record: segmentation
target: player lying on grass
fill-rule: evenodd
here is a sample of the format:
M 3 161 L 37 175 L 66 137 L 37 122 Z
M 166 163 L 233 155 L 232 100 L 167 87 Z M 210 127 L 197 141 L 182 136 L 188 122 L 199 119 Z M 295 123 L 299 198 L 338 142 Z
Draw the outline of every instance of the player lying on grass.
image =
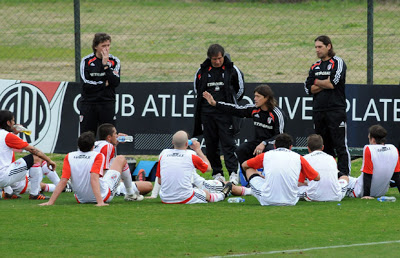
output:
M 40 183 L 42 180 L 42 169 L 40 165 L 44 159 L 45 160 L 49 169 L 54 170 L 57 164 L 51 160 L 51 159 L 38 149 L 24 141 L 16 135 L 20 132 L 15 129 L 15 119 L 13 113 L 7 110 L 0 110 L 0 188 L 3 188 L 5 198 L 12 199 L 14 195 L 12 187 L 17 183 L 21 181 L 25 182 L 28 169 L 29 171 L 29 178 L 31 185 L 29 199 L 42 200 L 49 198 L 39 193 L 40 189 Z M 31 154 L 21 158 L 15 161 L 15 158 L 13 149 L 23 149 L 31 153 Z
M 388 190 L 391 177 L 400 192 L 400 171 L 399 154 L 397 148 L 391 144 L 385 144 L 387 132 L 381 125 L 374 125 L 369 128 L 368 140 L 369 138 L 369 145 L 364 146 L 363 155 L 363 161 L 361 170 L 362 172 L 359 178 L 349 177 L 349 182 L 347 196 L 365 199 L 372 199 L 376 197 L 384 196 Z
M 224 200 L 232 190 L 232 182 L 227 182 L 221 192 L 213 193 L 197 188 L 193 188 L 192 181 L 193 170 L 198 169 L 202 172 L 211 171 L 211 167 L 208 160 L 201 150 L 200 143 L 194 140 L 190 148 L 193 150 L 188 150 L 188 136 L 186 132 L 182 131 L 178 131 L 173 136 L 172 143 L 175 149 L 166 149 L 161 152 L 157 168 L 157 174 L 156 174 L 158 182 L 161 186 L 160 191 L 160 197 L 163 203 L 172 204 L 188 204 L 199 203 L 216 202 Z
M 107 123 L 99 126 L 97 134 L 99 138 L 99 141 L 96 141 L 94 151 L 101 153 L 105 156 L 104 170 L 106 174 L 113 162 L 117 161 L 123 163 L 123 168 L 121 176 L 124 186 L 123 192 L 126 192 L 125 196 L 125 200 L 132 201 L 139 201 L 143 200 L 143 195 L 149 193 L 153 188 L 152 183 L 147 181 L 138 181 L 132 182 L 131 172 L 126 160 L 125 156 L 121 155 L 116 156 L 116 147 L 119 143 L 117 139 L 119 135 L 126 135 L 122 133 L 118 134 L 116 128 L 111 124 Z
M 255 196 L 261 205 L 276 205 L 280 206 L 287 205 L 294 205 L 299 201 L 298 192 L 298 182 L 303 182 L 306 178 L 317 181 L 320 180 L 319 173 L 313 169 L 306 159 L 291 150 L 293 141 L 290 135 L 284 133 L 278 135 L 275 140 L 275 149 L 259 155 L 244 162 L 242 166 L 245 170 L 249 182 L 252 190 L 252 195 Z M 260 168 L 264 168 L 265 178 L 256 170 Z
M 306 183 L 299 183 L 299 197 L 303 198 L 307 201 L 341 201 L 346 193 L 349 178 L 346 176 L 341 176 L 338 180 L 338 173 L 337 164 L 335 158 L 327 153 L 323 152 L 323 140 L 321 136 L 316 134 L 313 134 L 308 137 L 308 148 L 309 154 L 305 155 L 304 157 L 315 170 L 320 174 L 321 180 L 317 181 L 310 181 Z
M 117 187 L 120 182 L 121 175 L 124 165 L 125 164 L 118 159 L 114 160 L 107 173 L 103 176 L 103 170 L 105 159 L 104 154 L 93 151 L 95 140 L 95 135 L 91 132 L 84 132 L 78 139 L 78 151 L 68 153 L 65 157 L 63 167 L 61 179 L 49 201 L 40 205 L 53 205 L 67 184 L 68 180 L 71 179 L 72 188 L 75 194 L 75 197 L 78 203 L 97 203 L 97 206 L 106 206 L 113 198 Z

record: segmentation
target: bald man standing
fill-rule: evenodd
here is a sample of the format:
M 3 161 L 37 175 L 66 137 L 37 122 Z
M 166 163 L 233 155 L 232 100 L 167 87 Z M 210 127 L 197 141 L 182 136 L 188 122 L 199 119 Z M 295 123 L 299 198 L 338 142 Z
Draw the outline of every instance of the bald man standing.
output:
M 201 150 L 200 143 L 194 140 L 190 147 L 192 150 L 187 149 L 188 147 L 188 134 L 184 131 L 178 131 L 173 136 L 172 143 L 175 149 L 166 149 L 161 152 L 157 168 L 157 174 L 156 174 L 158 182 L 161 186 L 160 193 L 160 197 L 163 203 L 172 204 L 188 204 L 199 203 L 216 202 L 224 200 L 232 190 L 232 183 L 227 183 L 221 192 L 217 193 L 209 193 L 208 191 L 194 188 L 193 189 L 191 177 L 194 169 L 199 169 L 203 174 L 207 171 L 211 171 L 211 167 L 207 158 Z

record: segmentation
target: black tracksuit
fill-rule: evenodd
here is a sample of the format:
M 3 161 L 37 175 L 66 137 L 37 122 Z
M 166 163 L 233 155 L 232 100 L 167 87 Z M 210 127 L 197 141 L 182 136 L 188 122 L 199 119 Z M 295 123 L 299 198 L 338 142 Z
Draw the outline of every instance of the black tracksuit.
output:
M 284 129 L 286 116 L 282 110 L 278 107 L 276 107 L 271 111 L 264 111 L 254 105 L 239 106 L 239 105 L 221 102 L 217 102 L 216 107 L 218 110 L 229 113 L 238 117 L 252 118 L 254 127 L 254 138 L 241 144 L 236 150 L 237 157 L 240 164 L 249 159 L 254 157 L 253 152 L 258 145 L 263 142 L 267 143 L 264 148 L 264 152 L 274 148 L 274 140 L 278 134 L 284 133 Z
M 110 123 L 115 125 L 115 88 L 120 84 L 120 62 L 118 58 L 110 54 L 108 63 L 109 68 L 105 70 L 102 63 L 102 59 L 97 58 L 94 53 L 82 58 L 80 70 L 83 83 L 80 104 L 80 132 L 93 131 L 96 135 L 97 127 L 104 123 Z M 108 82 L 108 86 L 106 86 L 106 82 Z
M 230 115 L 223 112 L 219 111 L 208 103 L 202 96 L 203 92 L 207 91 L 213 96 L 215 100 L 231 103 L 235 103 L 243 97 L 244 91 L 244 81 L 242 72 L 225 56 L 223 66 L 219 68 L 211 67 L 211 59 L 206 59 L 197 72 L 195 78 L 194 85 L 194 89 L 197 95 L 195 117 L 195 123 L 193 136 L 197 136 L 203 134 L 206 145 L 206 154 L 211 164 L 213 171 L 213 175 L 220 173 L 223 174 L 222 165 L 220 158 L 219 144 L 221 144 L 222 153 L 224 154 L 225 164 L 230 175 L 233 172 L 237 173 L 238 169 L 238 161 L 235 155 L 236 144 L 233 137 L 239 132 L 239 122 Z
M 338 168 L 341 174 L 349 175 L 351 170 L 351 159 L 347 144 L 347 128 L 345 88 L 346 65 L 340 57 L 335 56 L 326 61 L 319 60 L 311 66 L 307 80 L 305 82 L 305 90 L 307 94 L 311 94 L 311 87 L 316 79 L 324 80 L 329 78 L 335 89 L 325 89 L 320 92 L 313 95 L 313 119 L 316 133 L 321 135 L 324 141 L 324 151 L 333 156 L 338 158 Z

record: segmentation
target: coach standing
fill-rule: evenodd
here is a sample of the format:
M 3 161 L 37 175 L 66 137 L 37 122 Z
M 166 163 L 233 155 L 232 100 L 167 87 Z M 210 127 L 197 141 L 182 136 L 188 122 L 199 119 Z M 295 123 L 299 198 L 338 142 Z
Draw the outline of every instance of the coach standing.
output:
M 323 139 L 326 153 L 338 158 L 338 162 L 339 176 L 344 175 L 349 175 L 351 170 L 351 161 L 347 143 L 346 103 L 345 92 L 346 65 L 342 59 L 335 54 L 331 40 L 328 36 L 323 35 L 315 38 L 315 46 L 316 54 L 320 59 L 311 66 L 307 80 L 305 82 L 305 90 L 307 94 L 313 95 L 313 117 L 315 133 L 321 135 Z
M 93 39 L 92 48 L 94 52 L 90 54 L 82 59 L 80 69 L 81 77 L 83 81 L 80 104 L 80 133 L 91 131 L 96 134 L 97 128 L 100 124 L 109 123 L 115 125 L 115 103 L 116 99 L 115 94 L 115 88 L 119 86 L 120 82 L 120 60 L 116 57 L 110 54 L 111 36 L 105 33 L 96 33 Z
M 194 90 L 197 95 L 194 131 L 193 136 L 203 135 L 206 143 L 206 154 L 211 164 L 213 170 L 212 174 L 215 180 L 224 177 L 223 173 L 219 150 L 219 143 L 223 152 L 226 167 L 230 176 L 230 181 L 234 182 L 238 182 L 238 160 L 234 153 L 236 148 L 234 138 L 235 134 L 239 132 L 239 126 L 236 120 L 231 115 L 217 109 L 209 104 L 202 96 L 205 91 L 209 92 L 216 101 L 221 101 L 229 103 L 235 103 L 243 97 L 244 91 L 244 81 L 242 72 L 237 68 L 225 53 L 224 48 L 218 44 L 213 44 L 208 49 L 207 54 L 208 58 L 202 63 L 195 76 L 194 83 Z

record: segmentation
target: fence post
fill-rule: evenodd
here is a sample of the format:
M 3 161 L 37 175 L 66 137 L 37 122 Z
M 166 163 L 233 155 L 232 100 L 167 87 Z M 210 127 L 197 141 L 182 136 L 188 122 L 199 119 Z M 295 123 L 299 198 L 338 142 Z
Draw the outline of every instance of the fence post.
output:
M 373 85 L 373 0 L 368 0 L 367 21 L 367 85 Z
M 80 28 L 80 0 L 74 0 L 74 24 L 75 44 L 75 79 L 76 83 L 81 81 L 80 72 L 81 53 L 81 49 Z

